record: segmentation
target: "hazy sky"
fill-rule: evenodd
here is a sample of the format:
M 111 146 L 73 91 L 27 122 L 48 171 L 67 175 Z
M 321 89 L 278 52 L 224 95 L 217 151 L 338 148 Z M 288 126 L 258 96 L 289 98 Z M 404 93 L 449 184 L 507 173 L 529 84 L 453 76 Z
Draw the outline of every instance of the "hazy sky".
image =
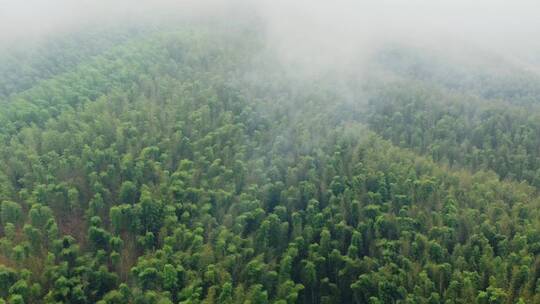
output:
M 274 45 L 286 56 L 292 57 L 310 55 L 337 60 L 372 51 L 374 45 L 390 42 L 403 42 L 443 49 L 458 51 L 465 44 L 489 50 L 522 60 L 535 57 L 540 46 L 540 1 L 524 0 L 359 0 L 259 0 L 176 0 L 0 0 L 0 43 L 44 36 L 51 33 L 73 29 L 82 24 L 100 23 L 105 21 L 134 22 L 137 18 L 159 16 L 160 12 L 175 12 L 179 14 L 198 16 L 211 15 L 225 11 L 233 11 L 241 5 L 252 7 L 265 22 L 270 44 Z M 229 18 L 241 18 L 236 15 Z
M 408 43 L 443 49 L 459 49 L 465 44 L 511 55 L 528 54 L 534 49 L 540 50 L 540 1 L 454 0 L 389 0 L 355 1 L 351 0 L 323 1 L 297 0 L 293 1 L 277 0 L 263 2 L 260 9 L 270 24 L 271 33 L 276 41 L 281 41 L 285 47 L 304 44 L 308 47 L 315 47 L 320 51 L 357 52 L 362 48 L 369 50 L 374 44 L 392 42 Z

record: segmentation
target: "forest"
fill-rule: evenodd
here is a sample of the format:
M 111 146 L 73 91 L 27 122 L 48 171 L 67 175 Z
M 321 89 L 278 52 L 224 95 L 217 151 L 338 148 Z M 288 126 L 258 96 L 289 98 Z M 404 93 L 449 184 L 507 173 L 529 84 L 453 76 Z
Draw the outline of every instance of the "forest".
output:
M 331 70 L 311 77 L 298 77 L 263 40 L 258 28 L 234 24 L 221 27 L 183 23 L 179 25 L 97 28 L 65 33 L 32 45 L 0 49 L 0 303 L 147 304 L 292 304 L 296 303 L 415 304 L 511 304 L 540 303 L 540 101 L 540 75 L 510 66 L 498 66 L 498 72 L 477 67 L 458 66 L 410 47 L 388 47 L 371 58 L 369 76 L 355 78 L 353 66 L 347 79 Z

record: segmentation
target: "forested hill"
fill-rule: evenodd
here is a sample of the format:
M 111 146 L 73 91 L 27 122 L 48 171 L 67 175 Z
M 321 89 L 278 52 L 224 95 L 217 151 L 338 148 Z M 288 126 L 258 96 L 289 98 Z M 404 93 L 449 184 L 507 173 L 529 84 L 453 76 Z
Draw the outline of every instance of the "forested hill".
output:
M 465 47 L 466 56 L 455 52 L 448 54 L 438 50 L 423 50 L 416 47 L 388 47 L 375 55 L 374 61 L 395 73 L 410 80 L 413 79 L 444 87 L 462 93 L 469 93 L 486 99 L 497 100 L 522 106 L 530 106 L 535 104 L 540 97 L 540 75 L 532 68 L 525 68 L 514 64 L 509 60 L 500 55 L 488 54 L 478 50 L 469 50 Z
M 540 214 L 537 118 L 533 111 L 486 96 L 452 93 L 421 79 L 400 80 L 404 75 L 395 75 L 395 81 L 347 86 L 333 75 L 304 79 L 291 75 L 253 30 L 230 28 L 214 32 L 207 28 L 187 27 L 180 30 L 141 34 L 113 40 L 92 35 L 84 36 L 89 45 L 102 45 L 101 40 L 114 41 L 94 53 L 78 47 L 50 49 L 50 55 L 35 58 L 30 72 L 20 71 L 17 78 L 1 69 L 0 150 L 0 303 L 186 303 L 359 303 L 366 304 L 389 303 L 540 303 Z M 72 61 L 55 61 L 53 71 L 49 71 L 50 58 L 77 58 Z M 74 45 L 80 39 L 69 36 L 57 44 Z
M 157 31 L 151 27 L 124 26 L 113 29 L 104 26 L 91 29 L 80 29 L 75 32 L 69 32 L 56 34 L 50 37 L 35 41 L 26 41 L 20 44 L 13 44 L 0 51 L 0 94 L 0 98 L 4 98 L 31 88 L 39 82 L 69 71 L 78 65 L 87 61 L 94 56 L 99 55 L 118 44 Z

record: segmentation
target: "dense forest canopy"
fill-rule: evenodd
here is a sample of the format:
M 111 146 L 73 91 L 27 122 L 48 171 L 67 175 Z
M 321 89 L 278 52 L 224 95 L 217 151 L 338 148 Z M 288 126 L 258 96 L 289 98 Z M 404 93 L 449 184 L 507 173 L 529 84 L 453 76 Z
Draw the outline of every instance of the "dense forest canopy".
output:
M 410 46 L 384 45 L 367 60 L 350 61 L 359 64 L 307 73 L 289 64 L 265 41 L 264 25 L 213 21 L 210 25 L 181 22 L 159 25 L 83 28 L 32 43 L 3 49 L 0 53 L 0 303 L 199 304 L 222 303 L 339 303 L 380 304 L 385 303 L 470 304 L 540 303 L 540 89 L 540 76 L 506 61 L 468 66 Z

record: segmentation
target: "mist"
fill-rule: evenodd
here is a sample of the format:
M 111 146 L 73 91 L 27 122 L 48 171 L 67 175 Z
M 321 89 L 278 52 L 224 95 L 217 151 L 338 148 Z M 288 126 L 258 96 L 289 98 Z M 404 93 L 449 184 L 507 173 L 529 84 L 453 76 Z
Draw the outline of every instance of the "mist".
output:
M 277 47 L 285 58 L 305 59 L 311 56 L 317 58 L 320 64 L 346 64 L 353 60 L 364 59 L 383 46 L 395 44 L 441 52 L 449 58 L 464 60 L 477 55 L 472 61 L 481 60 L 487 54 L 502 56 L 511 61 L 537 63 L 535 57 L 540 47 L 539 40 L 532 38 L 540 35 L 540 6 L 532 1 L 517 1 L 511 5 L 505 1 L 426 1 L 422 0 L 404 1 L 352 1 L 344 0 L 332 2 L 320 1 L 300 1 L 291 3 L 286 1 L 269 1 L 260 6 L 259 10 L 268 26 L 268 35 L 272 44 Z
M 485 59 L 486 54 L 497 56 L 535 71 L 540 63 L 538 53 L 540 42 L 537 38 L 540 33 L 540 6 L 534 1 L 475 1 L 381 0 L 354 1 L 350 0 L 326 1 L 295 0 L 229 1 L 222 0 L 186 1 L 161 0 L 155 1 L 55 0 L 51 1 L 37 0 L 20 1 L 14 0 L 2 0 L 0 6 L 0 43 L 7 46 L 31 40 L 45 39 L 57 33 L 74 31 L 86 26 L 101 25 L 114 26 L 147 22 L 157 23 L 176 18 L 190 19 L 195 21 L 223 19 L 226 23 L 255 17 L 262 24 L 263 34 L 268 46 L 279 54 L 284 64 L 301 66 L 308 72 L 316 72 L 323 68 L 339 69 L 370 60 L 371 56 L 383 46 L 396 44 L 436 51 L 453 60 L 477 62 Z

